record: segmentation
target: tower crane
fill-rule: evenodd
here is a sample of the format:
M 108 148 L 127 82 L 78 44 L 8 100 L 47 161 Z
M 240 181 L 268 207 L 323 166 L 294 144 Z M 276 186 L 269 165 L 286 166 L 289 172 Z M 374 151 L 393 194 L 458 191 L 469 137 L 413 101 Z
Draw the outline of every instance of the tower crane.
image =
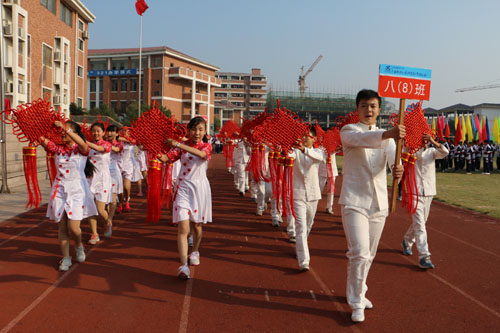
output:
M 314 68 L 324 56 L 320 55 L 318 57 L 306 72 L 304 74 L 304 66 L 301 67 L 301 75 L 299 75 L 298 83 L 299 85 L 299 91 L 301 94 L 302 96 L 305 92 L 306 87 L 305 84 L 305 78 L 311 73 Z
M 488 85 L 482 85 L 474 86 L 466 88 L 461 88 L 454 91 L 456 92 L 463 92 L 476 90 L 491 89 L 496 88 L 500 88 L 500 84 L 490 84 Z

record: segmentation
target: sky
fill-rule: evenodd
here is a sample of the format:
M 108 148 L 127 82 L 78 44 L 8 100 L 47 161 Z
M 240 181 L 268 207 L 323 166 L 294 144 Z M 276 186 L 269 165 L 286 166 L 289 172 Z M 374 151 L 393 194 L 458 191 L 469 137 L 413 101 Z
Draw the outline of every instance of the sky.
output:
M 455 89 L 488 84 L 500 84 L 500 19 L 500 0 L 421 0 L 417 1 L 365 0 L 190 0 L 175 1 L 167 0 L 145 0 L 150 8 L 143 14 L 143 47 L 167 46 L 218 67 L 227 72 L 250 72 L 252 68 L 260 68 L 268 80 L 268 86 L 275 90 L 297 90 L 301 65 L 306 71 L 320 54 L 323 58 L 305 80 L 310 92 L 354 93 L 363 88 L 378 90 L 379 64 L 387 64 L 432 69 L 432 78 L 430 100 L 424 102 L 424 106 L 438 109 L 459 103 L 474 105 L 482 103 L 500 103 L 500 88 L 457 93 Z M 139 47 L 140 18 L 135 11 L 135 0 L 80 0 L 97 17 L 89 28 L 90 36 L 89 49 Z

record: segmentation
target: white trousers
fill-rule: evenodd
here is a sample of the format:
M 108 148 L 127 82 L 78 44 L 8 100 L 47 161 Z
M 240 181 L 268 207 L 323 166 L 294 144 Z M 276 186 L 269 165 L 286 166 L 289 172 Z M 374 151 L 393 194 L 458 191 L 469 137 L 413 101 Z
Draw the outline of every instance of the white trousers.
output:
M 240 192 L 245 192 L 248 186 L 248 173 L 249 172 L 245 171 L 246 165 L 247 164 L 245 164 L 237 163 L 239 164 L 235 164 L 236 173 L 235 174 L 236 179 L 237 189 Z
M 418 202 L 416 212 L 412 216 L 412 223 L 409 228 L 404 237 L 405 241 L 410 248 L 416 243 L 416 246 L 419 253 L 419 258 L 423 258 L 431 255 L 428 248 L 427 236 L 426 227 L 426 222 L 429 216 L 430 208 L 433 198 L 433 196 L 418 196 Z
M 277 203 L 275 199 L 272 199 L 271 202 L 271 215 L 273 222 L 274 220 L 281 221 L 281 215 L 277 207 Z M 280 206 L 282 203 L 280 199 L 280 201 Z
M 378 245 L 388 213 L 387 209 L 380 211 L 376 206 L 368 210 L 356 207 L 341 205 L 343 227 L 346 237 L 348 249 L 347 255 L 348 259 L 346 296 L 348 303 L 352 309 L 364 308 L 364 300 L 367 289 L 366 281 L 370 267 L 376 254 Z
M 334 194 L 335 193 L 327 193 L 326 196 L 326 209 L 329 210 L 333 210 Z M 324 177 L 320 176 L 319 179 L 320 189 L 322 193 L 327 183 L 327 177 Z
M 296 244 L 296 248 L 297 258 L 299 266 L 308 265 L 310 261 L 309 249 L 307 239 L 313 225 L 318 203 L 318 200 L 311 201 L 299 200 L 293 200 L 295 216 Z
M 262 212 L 265 211 L 266 205 L 266 204 L 271 197 L 272 195 L 272 183 L 270 182 L 267 183 L 263 181 L 256 183 L 256 194 L 257 210 Z

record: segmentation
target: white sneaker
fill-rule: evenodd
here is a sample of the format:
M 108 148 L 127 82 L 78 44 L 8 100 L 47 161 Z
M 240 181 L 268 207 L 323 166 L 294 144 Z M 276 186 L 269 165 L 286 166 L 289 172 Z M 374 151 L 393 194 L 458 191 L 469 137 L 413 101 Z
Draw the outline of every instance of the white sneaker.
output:
M 305 264 L 300 265 L 300 267 L 301 271 L 305 272 L 309 270 L 309 264 L 307 263 Z
M 83 245 L 80 245 L 82 246 L 76 248 L 76 260 L 80 263 L 84 262 L 86 258 L 86 256 Z
M 59 270 L 62 271 L 68 271 L 72 264 L 71 260 L 71 256 L 69 257 L 64 257 L 59 263 Z
M 256 216 L 262 216 L 263 214 L 262 210 L 258 209 L 256 212 Z
M 365 309 L 371 309 L 373 308 L 373 304 L 372 303 L 369 299 L 366 298 L 364 299 Z
M 189 268 L 187 264 L 183 265 L 181 265 L 178 269 L 177 276 L 178 274 L 178 278 L 184 280 L 188 280 L 190 277 L 190 272 Z
M 192 252 L 189 256 L 189 265 L 196 266 L 200 264 L 200 257 L 199 252 L 195 251 L 197 252 Z
M 326 209 L 326 213 L 333 215 L 333 211 L 330 207 L 329 209 Z
M 363 322 L 365 319 L 364 313 L 364 309 L 360 308 L 362 309 L 354 309 L 351 316 L 351 320 L 354 322 Z

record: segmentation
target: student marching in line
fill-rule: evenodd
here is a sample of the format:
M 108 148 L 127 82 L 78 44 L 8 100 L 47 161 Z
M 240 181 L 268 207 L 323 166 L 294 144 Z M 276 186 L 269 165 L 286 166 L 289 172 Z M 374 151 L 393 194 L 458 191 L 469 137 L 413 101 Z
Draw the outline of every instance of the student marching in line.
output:
M 335 177 L 339 176 L 336 163 L 335 153 L 333 153 L 329 156 L 327 156 L 327 153 L 324 153 L 323 160 L 319 167 L 319 182 L 321 191 L 323 191 L 327 183 L 328 179 L 328 175 L 327 168 L 331 168 L 333 176 L 333 181 L 335 181 Z M 326 203 L 326 212 L 333 215 L 334 192 L 327 190 Z M 327 185 L 330 187 L 330 184 Z
M 419 253 L 419 267 L 424 269 L 435 268 L 430 258 L 431 253 L 429 252 L 427 239 L 426 224 L 428 218 L 433 197 L 436 193 L 436 178 L 434 165 L 434 161 L 438 159 L 445 159 L 449 152 L 444 145 L 437 142 L 428 134 L 424 134 L 424 141 L 433 145 L 430 147 L 425 147 L 419 150 L 415 155 L 417 158 L 415 164 L 415 176 L 417 185 L 418 201 L 416 211 L 412 216 L 412 223 L 405 235 L 402 242 L 403 254 L 408 255 L 412 255 L 412 247 L 415 243 Z M 417 195 L 414 194 L 414 200 L 417 200 Z
M 129 202 L 131 193 L 131 183 L 142 179 L 142 175 L 140 171 L 140 168 L 134 156 L 134 151 L 135 145 L 130 142 L 126 139 L 120 136 L 119 140 L 123 142 L 124 146 L 122 153 L 122 157 L 120 165 L 122 171 L 124 191 L 123 192 L 123 200 L 120 200 L 120 205 L 118 206 L 118 210 L 121 211 L 121 203 L 124 203 L 123 211 L 127 212 L 130 211 L 130 206 Z
M 112 144 L 110 142 L 103 140 L 105 132 L 103 123 L 97 122 L 91 125 L 91 130 L 94 142 L 89 142 L 87 143 L 90 149 L 88 159 L 95 166 L 96 170 L 93 175 L 90 182 L 90 189 L 94 196 L 97 209 L 99 214 L 105 222 L 106 232 L 109 236 L 112 222 L 109 220 L 109 216 L 105 205 L 112 203 L 113 199 L 112 178 L 111 179 L 110 169 Z M 97 230 L 97 215 L 89 218 L 92 235 L 88 242 L 88 243 L 93 245 L 97 244 L 100 240 Z
M 117 206 L 117 197 L 123 193 L 123 180 L 120 168 L 119 167 L 119 162 L 121 159 L 121 153 L 123 150 L 123 143 L 117 140 L 116 141 L 118 130 L 117 126 L 111 124 L 106 130 L 107 141 L 112 144 L 110 159 L 110 164 L 109 169 L 112 181 L 112 202 L 108 206 L 108 218 L 109 224 L 104 234 L 105 237 L 111 237 L 112 233 L 112 223 Z
M 380 112 L 381 99 L 377 92 L 370 90 L 361 90 L 357 95 L 356 99 L 357 111 L 360 121 L 355 124 L 345 125 L 340 132 L 344 154 L 343 169 L 343 181 L 339 203 L 341 207 L 343 228 L 346 236 L 348 251 L 347 283 L 346 294 L 347 300 L 353 312 L 351 318 L 353 322 L 361 322 L 365 320 L 364 312 L 365 308 L 372 308 L 373 304 L 365 297 L 368 288 L 366 282 L 369 270 L 375 256 L 388 212 L 388 202 L 386 168 L 388 162 L 392 169 L 393 178 L 400 179 L 403 173 L 403 165 L 394 166 L 395 152 L 395 142 L 391 139 L 399 139 L 405 137 L 405 129 L 404 125 L 398 125 L 390 130 L 379 130 L 376 126 L 376 120 Z
M 470 141 L 467 145 L 467 148 L 465 148 L 465 154 L 466 168 L 466 172 L 467 174 L 471 174 L 474 170 L 475 162 L 475 149 L 472 143 Z
M 245 193 L 248 189 L 248 182 L 249 174 L 246 168 L 247 164 L 249 161 L 251 152 L 251 148 L 247 144 L 247 140 L 248 139 L 244 138 L 238 142 L 234 150 L 234 168 L 236 180 L 236 186 L 240 196 L 244 196 Z
M 144 196 L 142 183 L 143 185 L 143 179 L 145 183 L 146 181 L 146 187 L 147 185 L 147 178 L 148 166 L 146 160 L 146 153 L 142 148 L 144 147 L 140 146 L 142 147 L 137 146 L 135 158 L 140 170 L 143 178 L 138 180 L 138 186 L 139 190 L 137 194 L 138 198 Z
M 319 166 L 323 158 L 323 154 L 321 150 L 313 147 L 316 137 L 316 131 L 315 127 L 311 127 L 308 135 L 304 136 L 303 141 L 298 148 L 296 148 L 287 156 L 294 159 L 293 166 L 293 208 L 295 215 L 296 251 L 299 268 L 303 271 L 309 270 L 310 258 L 307 239 L 313 225 L 318 203 L 321 198 L 321 192 L 319 182 Z
M 87 159 L 89 148 L 78 124 L 70 121 L 64 124 L 57 120 L 54 125 L 64 131 L 62 138 L 63 144 L 59 145 L 44 138 L 41 141 L 46 150 L 56 154 L 57 175 L 52 187 L 47 209 L 46 216 L 58 223 L 58 238 L 63 257 L 59 264 L 59 271 L 67 271 L 72 264 L 72 258 L 69 253 L 71 234 L 75 242 L 77 262 L 84 262 L 86 257 L 82 241 L 80 224 L 81 220 L 90 216 L 98 215 L 93 196 L 86 178 L 92 176 L 95 168 Z
M 210 184 L 206 175 L 212 147 L 206 140 L 206 121 L 200 116 L 191 119 L 187 126 L 189 140 L 181 143 L 167 138 L 167 142 L 173 149 L 165 155 L 161 156 L 160 160 L 174 162 L 180 159 L 181 163 L 181 169 L 178 177 L 174 196 L 173 215 L 172 219 L 173 223 L 178 223 L 178 235 L 177 239 L 180 261 L 181 265 L 177 274 L 180 279 L 190 279 L 188 260 L 190 265 L 200 265 L 200 259 L 199 249 L 202 236 L 202 224 L 212 221 L 212 202 Z M 188 258 L 188 234 L 191 228 L 193 235 L 193 248 Z

